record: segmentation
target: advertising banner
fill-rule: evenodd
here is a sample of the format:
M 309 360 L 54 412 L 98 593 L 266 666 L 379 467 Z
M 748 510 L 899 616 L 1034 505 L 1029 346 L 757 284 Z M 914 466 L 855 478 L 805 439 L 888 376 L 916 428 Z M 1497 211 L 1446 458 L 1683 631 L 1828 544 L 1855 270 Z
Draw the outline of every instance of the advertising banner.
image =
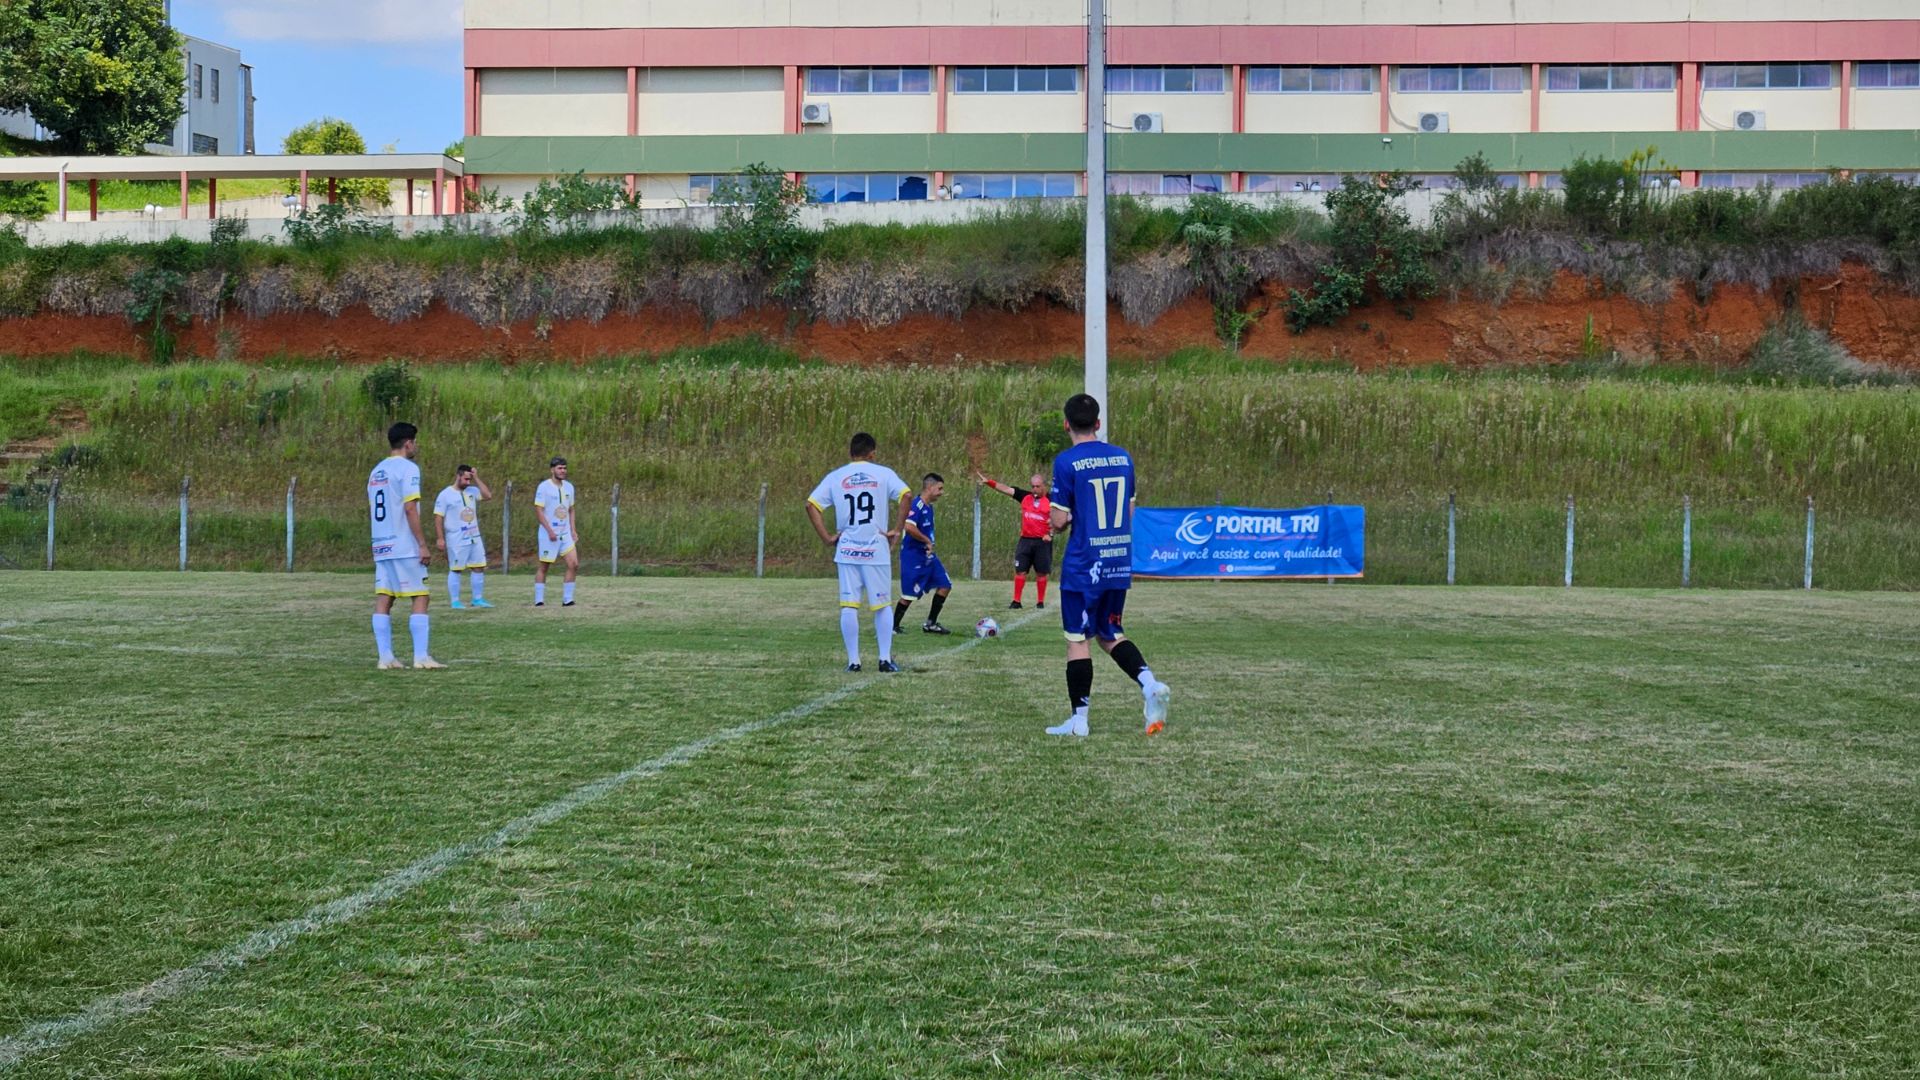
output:
M 1362 578 L 1364 566 L 1364 507 L 1324 504 L 1297 509 L 1266 509 L 1231 507 L 1177 508 L 1138 508 L 1133 527 L 1133 572 L 1136 577 L 1179 578 Z

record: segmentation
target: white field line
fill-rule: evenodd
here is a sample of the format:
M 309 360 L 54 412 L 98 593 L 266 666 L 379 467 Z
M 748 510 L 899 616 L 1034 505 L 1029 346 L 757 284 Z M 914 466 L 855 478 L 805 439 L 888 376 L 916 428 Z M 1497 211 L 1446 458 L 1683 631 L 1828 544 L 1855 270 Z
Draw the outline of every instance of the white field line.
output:
M 33 1056 L 60 1049 L 68 1043 L 148 1011 L 162 1003 L 194 993 L 232 972 L 282 949 L 302 937 L 346 923 L 440 877 L 450 869 L 515 842 L 543 826 L 557 822 L 635 782 L 696 759 L 713 748 L 809 717 L 886 680 L 883 676 L 871 676 L 835 689 L 786 711 L 704 736 L 617 773 L 592 781 L 488 834 L 439 849 L 356 893 L 313 907 L 299 916 L 274 924 L 141 986 L 98 998 L 76 1013 L 31 1024 L 0 1040 L 0 1071 L 10 1070 Z M 956 655 L 978 646 L 983 639 L 971 638 L 934 654 L 935 658 Z M 1002 633 L 1009 633 L 1040 616 L 1038 611 L 1010 623 Z
M 178 645 L 138 642 L 98 642 L 24 634 L 0 633 L 0 642 L 84 650 L 108 649 L 123 651 L 267 661 L 306 661 L 338 665 L 364 662 L 370 670 L 374 661 L 360 654 L 350 657 L 301 652 L 266 652 L 250 651 L 234 646 L 208 645 Z M 606 664 L 506 657 L 485 660 L 458 658 L 447 661 L 451 667 L 501 664 L 544 668 L 605 671 Z M 404 644 L 407 636 L 399 633 L 396 638 Z

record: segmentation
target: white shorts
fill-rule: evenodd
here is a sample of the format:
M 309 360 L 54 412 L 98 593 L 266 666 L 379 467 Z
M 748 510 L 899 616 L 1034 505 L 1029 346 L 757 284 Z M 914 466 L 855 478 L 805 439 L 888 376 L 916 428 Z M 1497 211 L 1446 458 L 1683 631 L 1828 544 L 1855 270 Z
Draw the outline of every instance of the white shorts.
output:
M 401 598 L 427 596 L 426 577 L 427 568 L 417 556 L 400 559 L 387 559 L 375 560 L 375 594 Z
M 559 532 L 559 541 L 550 540 L 545 529 L 538 529 L 537 533 L 538 561 L 546 563 L 552 563 L 560 559 L 567 553 L 574 550 L 575 542 L 570 530 Z
M 452 540 L 448 544 L 449 572 L 458 572 L 466 570 L 486 571 L 487 559 L 483 540 L 479 536 L 467 541 Z
M 874 612 L 892 607 L 892 576 L 890 563 L 870 564 L 842 564 L 837 564 L 839 574 L 840 606 L 844 608 L 860 608 L 864 605 Z

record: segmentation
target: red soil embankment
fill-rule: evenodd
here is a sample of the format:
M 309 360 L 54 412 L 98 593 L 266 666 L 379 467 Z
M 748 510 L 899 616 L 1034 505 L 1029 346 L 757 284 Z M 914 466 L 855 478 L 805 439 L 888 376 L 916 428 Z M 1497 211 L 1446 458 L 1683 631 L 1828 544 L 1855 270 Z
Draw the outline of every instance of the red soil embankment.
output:
M 1863 361 L 1920 370 L 1920 297 L 1904 292 L 1865 267 L 1849 266 L 1829 277 L 1809 278 L 1768 291 L 1736 286 L 1719 286 L 1703 304 L 1681 283 L 1662 301 L 1649 303 L 1606 292 L 1587 280 L 1563 273 L 1539 298 L 1516 294 L 1500 304 L 1467 297 L 1417 302 L 1409 319 L 1380 303 L 1356 312 L 1336 327 L 1292 335 L 1279 312 L 1285 288 L 1275 287 L 1254 306 L 1271 308 L 1251 329 L 1242 352 L 1258 358 L 1338 358 L 1364 367 L 1444 361 L 1471 364 L 1562 360 L 1578 355 L 1589 343 L 1627 355 L 1723 364 L 1739 363 L 1768 326 L 1791 303 Z M 560 360 L 662 352 L 756 333 L 805 355 L 854 363 L 962 363 L 974 361 L 1040 361 L 1080 352 L 1083 322 L 1073 311 L 1045 304 L 1020 311 L 977 309 L 960 320 L 918 314 L 884 327 L 803 323 L 790 326 L 787 312 L 770 308 L 709 325 L 693 310 L 610 315 L 599 323 L 556 321 L 542 333 L 533 323 L 486 328 L 436 305 L 418 319 L 391 324 L 358 307 L 331 318 L 318 312 L 196 323 L 181 336 L 185 353 L 255 359 L 290 355 L 370 362 L 393 356 L 432 360 Z M 86 350 L 106 354 L 141 354 L 141 336 L 122 318 L 46 314 L 0 321 L 0 354 L 39 356 Z M 1111 340 L 1115 356 L 1151 359 L 1191 346 L 1217 347 L 1209 304 L 1193 296 L 1149 326 L 1134 325 L 1113 314 Z

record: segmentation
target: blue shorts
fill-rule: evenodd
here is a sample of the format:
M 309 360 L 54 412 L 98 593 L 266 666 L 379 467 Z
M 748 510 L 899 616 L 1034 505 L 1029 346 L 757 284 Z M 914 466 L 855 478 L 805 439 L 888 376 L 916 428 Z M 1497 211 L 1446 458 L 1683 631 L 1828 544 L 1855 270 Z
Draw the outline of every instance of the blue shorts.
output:
M 903 599 L 912 600 L 942 589 L 952 589 L 952 582 L 939 558 L 903 546 L 900 553 L 901 578 L 900 593 Z
M 1083 641 L 1092 636 L 1104 641 L 1113 641 L 1125 635 L 1122 621 L 1127 595 L 1127 590 L 1120 589 L 1094 593 L 1086 593 L 1063 590 L 1059 592 L 1059 601 L 1065 633 L 1069 641 Z

